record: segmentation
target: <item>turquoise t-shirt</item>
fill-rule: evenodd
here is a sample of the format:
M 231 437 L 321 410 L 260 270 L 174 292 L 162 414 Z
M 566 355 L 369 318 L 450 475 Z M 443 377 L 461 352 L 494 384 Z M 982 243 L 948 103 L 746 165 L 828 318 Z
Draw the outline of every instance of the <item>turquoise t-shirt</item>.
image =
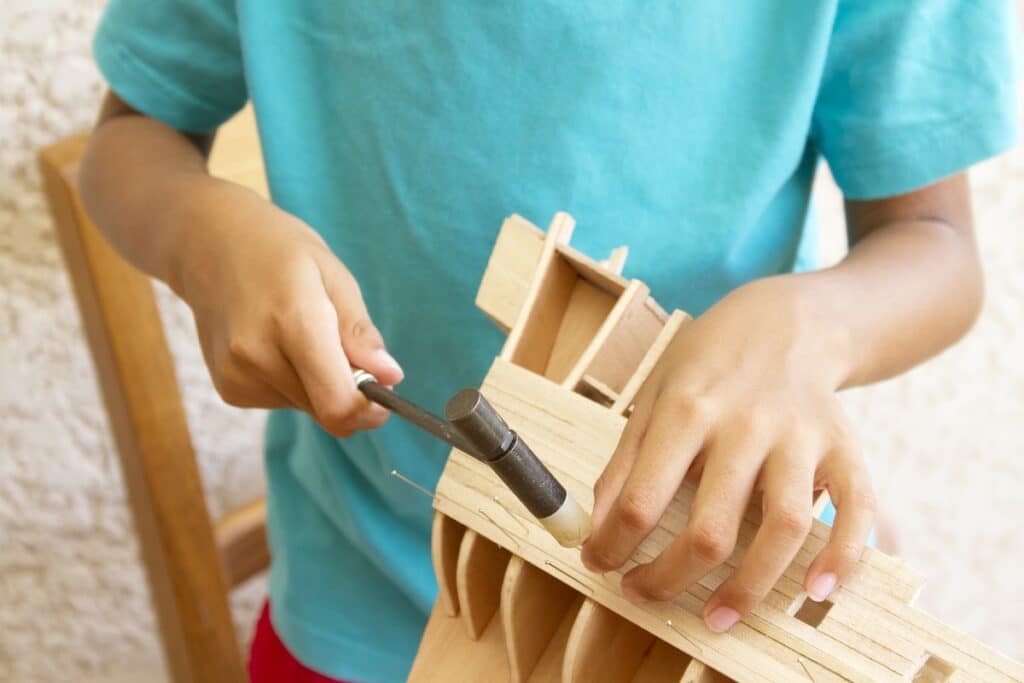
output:
M 439 410 L 456 389 L 480 382 L 503 337 L 473 305 L 474 294 L 503 217 L 516 211 L 542 226 L 560 209 L 579 220 L 574 245 L 599 258 L 624 242 L 631 247 L 625 275 L 645 280 L 663 306 L 699 313 L 739 284 L 796 268 L 815 165 L 823 155 L 847 197 L 872 199 L 918 188 L 1004 149 L 1013 141 L 1014 116 L 1010 2 L 749 0 L 744 2 L 399 1 L 112 0 L 95 39 L 95 57 L 113 89 L 132 106 L 183 131 L 211 131 L 251 99 L 256 113 L 273 201 L 316 228 L 357 277 L 375 322 L 408 376 L 401 389 L 411 399 Z M 394 468 L 429 488 L 437 482 L 448 449 L 399 421 L 343 441 L 328 436 L 305 414 L 280 410 L 269 417 L 267 445 L 272 621 L 286 644 L 306 665 L 332 676 L 364 681 L 403 679 L 437 591 L 429 556 L 430 500 L 389 475 Z

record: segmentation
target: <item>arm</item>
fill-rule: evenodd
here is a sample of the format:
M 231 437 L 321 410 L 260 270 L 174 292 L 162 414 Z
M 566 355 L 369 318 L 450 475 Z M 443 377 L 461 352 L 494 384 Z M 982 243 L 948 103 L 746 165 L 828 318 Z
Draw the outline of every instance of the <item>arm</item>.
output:
M 766 596 L 800 548 L 811 524 L 812 490 L 827 489 L 838 511 L 830 541 L 808 568 L 804 586 L 812 598 L 823 601 L 856 565 L 874 520 L 874 497 L 857 443 L 834 393 L 840 388 L 875 381 L 902 372 L 947 347 L 967 331 L 979 312 L 983 283 L 974 241 L 966 177 L 963 173 L 906 195 L 873 201 L 847 201 L 846 210 L 852 248 L 841 264 L 823 271 L 766 278 L 738 288 L 679 333 L 640 394 L 617 448 L 595 488 L 594 533 L 583 549 L 583 561 L 592 569 L 605 571 L 621 567 L 656 524 L 685 477 L 700 481 L 685 530 L 655 560 L 627 571 L 621 584 L 625 595 L 636 600 L 671 599 L 731 556 L 744 512 L 752 496 L 761 495 L 765 521 L 737 569 L 708 599 L 703 614 L 711 630 L 725 631 Z
M 293 407 L 307 411 L 327 429 L 338 436 L 380 425 L 388 414 L 365 400 L 352 383 L 350 362 L 377 375 L 387 385 L 402 379 L 400 368 L 385 350 L 383 340 L 371 322 L 355 280 L 313 229 L 245 188 L 210 176 L 206 171 L 206 157 L 214 136 L 185 134 L 137 112 L 112 93 L 105 100 L 80 172 L 83 200 L 90 215 L 118 251 L 133 264 L 166 283 L 189 304 L 194 314 L 205 360 L 217 390 L 229 404 L 247 407 Z

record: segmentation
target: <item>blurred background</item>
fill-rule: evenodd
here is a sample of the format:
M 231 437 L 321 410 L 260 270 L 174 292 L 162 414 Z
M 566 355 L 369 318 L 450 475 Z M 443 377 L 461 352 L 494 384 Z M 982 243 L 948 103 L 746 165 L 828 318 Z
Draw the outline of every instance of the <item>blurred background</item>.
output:
M 90 42 L 102 0 L 13 0 L 0 3 L 0 421 L 0 681 L 162 681 L 159 645 L 117 460 L 79 318 L 34 164 L 37 149 L 91 125 L 104 87 L 90 56 Z M 988 290 L 984 313 L 969 338 L 934 361 L 894 381 L 844 394 L 843 399 L 861 435 L 881 500 L 899 522 L 904 557 L 930 579 L 916 605 L 1018 659 L 1024 660 L 1024 293 L 1024 148 L 1020 147 L 973 170 L 975 213 Z M 259 495 L 263 485 L 261 458 L 262 414 L 221 405 L 206 375 L 187 308 L 162 289 L 159 294 L 213 516 Z M 840 196 L 823 168 L 816 194 L 826 259 L 840 258 L 844 245 Z M 246 639 L 265 589 L 259 577 L 232 596 L 241 638 Z

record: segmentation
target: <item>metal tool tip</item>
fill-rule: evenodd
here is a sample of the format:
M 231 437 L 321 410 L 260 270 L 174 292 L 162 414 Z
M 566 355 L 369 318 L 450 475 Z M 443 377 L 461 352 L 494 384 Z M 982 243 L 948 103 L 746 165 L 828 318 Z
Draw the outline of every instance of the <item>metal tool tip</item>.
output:
M 454 422 L 461 420 L 479 410 L 481 404 L 482 396 L 478 390 L 474 388 L 467 388 L 460 391 L 448 401 L 445 407 L 445 415 L 448 420 Z

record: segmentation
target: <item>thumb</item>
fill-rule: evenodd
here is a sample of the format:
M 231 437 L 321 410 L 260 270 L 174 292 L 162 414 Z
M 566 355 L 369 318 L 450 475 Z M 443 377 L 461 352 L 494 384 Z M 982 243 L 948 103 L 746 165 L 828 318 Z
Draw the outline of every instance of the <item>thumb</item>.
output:
M 331 259 L 333 263 L 319 265 L 326 291 L 338 314 L 339 333 L 343 349 L 351 365 L 373 374 L 381 384 L 388 386 L 397 384 L 404 378 L 404 373 L 397 361 L 387 352 L 382 336 L 370 318 L 357 283 L 351 274 L 339 260 Z

